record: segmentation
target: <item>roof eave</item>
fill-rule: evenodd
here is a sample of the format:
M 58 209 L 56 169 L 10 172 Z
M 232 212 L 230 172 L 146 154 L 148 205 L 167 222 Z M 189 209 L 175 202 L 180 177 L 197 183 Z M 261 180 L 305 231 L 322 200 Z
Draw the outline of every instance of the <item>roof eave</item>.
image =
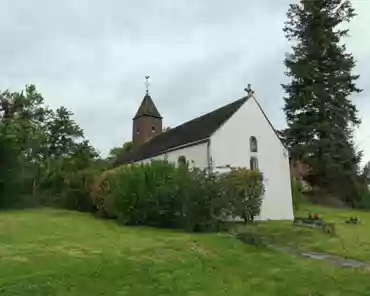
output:
M 145 113 L 143 114 L 136 115 L 131 119 L 134 120 L 140 117 L 145 116 L 151 117 L 159 119 L 163 119 L 163 117 L 161 116 L 157 116 L 150 114 Z
M 279 135 L 279 134 L 272 124 L 271 122 L 264 111 L 262 107 L 259 103 L 257 99 L 252 95 L 252 97 L 261 111 L 268 123 L 274 132 L 276 136 L 279 140 L 285 149 L 289 151 L 289 150 L 285 143 L 284 143 Z

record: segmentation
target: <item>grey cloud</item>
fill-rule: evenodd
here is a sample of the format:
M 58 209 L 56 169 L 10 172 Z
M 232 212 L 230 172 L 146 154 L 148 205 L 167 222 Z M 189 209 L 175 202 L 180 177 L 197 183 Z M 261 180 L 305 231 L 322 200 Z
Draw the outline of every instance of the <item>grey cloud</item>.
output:
M 2 0 L 0 4 L 0 89 L 20 90 L 27 83 L 34 83 L 53 107 L 64 105 L 75 113 L 75 118 L 84 129 L 87 137 L 105 154 L 111 147 L 131 138 L 131 120 L 144 94 L 144 75 L 152 75 L 150 93 L 164 116 L 165 124 L 173 126 L 241 97 L 246 83 L 252 83 L 258 99 L 273 122 L 279 128 L 284 126 L 284 115 L 281 110 L 283 93 L 280 84 L 285 81 L 283 61 L 285 51 L 290 48 L 282 33 L 286 10 L 291 0 L 268 1 L 235 0 L 229 1 L 199 0 L 122 1 L 72 0 L 58 1 L 44 0 L 24 1 Z M 359 85 L 365 89 L 357 101 L 362 117 L 369 113 L 369 74 L 370 38 L 364 38 L 370 6 L 366 1 L 353 1 L 360 14 L 351 26 L 352 37 L 348 41 L 348 47 L 358 59 L 358 72 L 362 75 Z M 365 137 L 365 129 L 363 125 L 358 132 L 359 140 Z M 367 152 L 366 158 L 370 160 L 370 142 L 363 147 Z

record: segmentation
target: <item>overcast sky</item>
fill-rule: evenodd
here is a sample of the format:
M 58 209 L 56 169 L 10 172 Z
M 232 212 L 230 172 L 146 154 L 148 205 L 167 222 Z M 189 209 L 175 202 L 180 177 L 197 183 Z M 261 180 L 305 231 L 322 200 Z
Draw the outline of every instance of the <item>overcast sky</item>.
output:
M 284 94 L 279 84 L 286 81 L 283 64 L 284 54 L 290 48 L 282 31 L 288 4 L 295 0 L 200 0 L 139 0 L 133 1 L 111 0 L 65 0 L 61 1 L 41 0 L 0 0 L 0 90 L 20 91 L 27 84 L 35 84 L 49 105 L 55 108 L 62 104 L 75 113 L 75 119 L 85 131 L 86 137 L 105 155 L 111 148 L 131 139 L 132 118 L 145 93 L 144 76 L 151 75 L 150 93 L 164 119 L 164 126 L 175 126 L 243 96 L 246 85 L 251 83 L 262 106 L 276 128 L 285 127 L 285 118 L 282 109 Z M 370 29 L 370 0 L 354 0 L 353 4 L 359 15 L 350 25 L 351 36 L 346 42 L 358 61 L 356 72 L 361 75 L 357 85 L 365 90 L 354 98 L 361 115 L 363 122 L 356 134 L 357 143 L 365 152 L 365 160 L 370 160 Z

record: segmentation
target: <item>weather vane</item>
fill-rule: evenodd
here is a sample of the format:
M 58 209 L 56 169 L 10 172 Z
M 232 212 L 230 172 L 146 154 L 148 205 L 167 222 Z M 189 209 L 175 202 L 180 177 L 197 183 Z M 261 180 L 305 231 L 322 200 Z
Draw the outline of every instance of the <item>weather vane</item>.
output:
M 149 92 L 149 81 L 148 81 L 150 77 L 151 76 L 145 76 L 146 82 L 145 81 L 146 89 L 146 94 L 150 93 Z
M 252 84 L 248 84 L 247 88 L 243 89 L 247 92 L 249 98 L 251 96 L 254 94 L 254 90 L 252 90 L 251 85 Z

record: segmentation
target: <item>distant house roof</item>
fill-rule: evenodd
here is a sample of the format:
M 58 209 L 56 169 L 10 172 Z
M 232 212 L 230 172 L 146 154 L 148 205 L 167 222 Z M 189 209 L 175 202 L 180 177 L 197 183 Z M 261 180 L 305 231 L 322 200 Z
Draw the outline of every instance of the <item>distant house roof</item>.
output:
M 237 111 L 248 98 L 246 97 L 240 99 L 206 114 L 185 123 L 160 134 L 151 139 L 150 140 L 131 152 L 120 155 L 116 161 L 115 166 L 127 163 L 129 163 L 145 159 L 164 153 L 169 150 L 177 147 L 207 139 L 225 122 Z M 138 113 L 135 117 L 139 115 L 140 107 Z
M 162 118 L 152 99 L 148 93 L 144 96 L 144 97 L 142 101 L 134 118 L 134 119 L 144 115 L 158 118 Z

